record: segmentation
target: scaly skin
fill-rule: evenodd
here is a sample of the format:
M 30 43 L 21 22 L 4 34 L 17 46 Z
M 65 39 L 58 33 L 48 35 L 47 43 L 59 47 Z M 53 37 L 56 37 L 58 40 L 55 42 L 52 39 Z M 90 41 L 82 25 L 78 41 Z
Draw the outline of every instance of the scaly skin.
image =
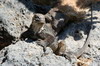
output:
M 37 36 L 39 38 L 38 41 L 36 41 L 39 46 L 40 44 L 43 48 L 45 52 L 47 46 L 51 48 L 56 55 L 64 56 L 64 57 L 68 59 L 73 63 L 76 61 L 76 55 L 75 57 L 74 53 L 70 52 L 66 52 L 66 46 L 64 42 L 65 41 L 60 41 L 59 43 L 57 38 L 58 37 L 56 37 L 58 33 L 61 29 L 57 30 L 59 31 L 57 31 L 52 28 L 52 24 L 45 21 L 42 19 L 45 19 L 47 16 L 40 14 L 35 14 L 34 18 L 33 16 L 33 21 L 30 27 L 30 31 L 32 31 L 36 37 Z M 59 24 L 64 23 L 62 27 L 61 25 L 60 28 L 61 28 L 65 25 L 66 22 L 61 21 L 63 22 L 61 22 L 59 18 L 58 20 L 57 18 L 55 19 L 59 21 L 58 22 L 57 24 Z M 58 27 L 59 28 L 58 26 L 55 27 L 57 28 Z M 39 27 L 41 28 L 38 28 Z
M 39 14 L 35 14 L 34 18 L 33 16 L 33 21 L 30 27 L 30 31 L 34 33 L 34 35 L 38 37 L 39 38 L 37 42 L 37 44 L 38 44 L 44 47 L 44 51 L 47 46 L 48 46 L 52 48 L 54 53 L 57 49 L 58 47 L 57 43 L 58 44 L 55 32 L 54 31 L 52 28 L 51 24 L 50 23 L 46 23 L 45 19 L 45 15 Z M 33 36 L 33 38 L 34 38 L 34 37 Z

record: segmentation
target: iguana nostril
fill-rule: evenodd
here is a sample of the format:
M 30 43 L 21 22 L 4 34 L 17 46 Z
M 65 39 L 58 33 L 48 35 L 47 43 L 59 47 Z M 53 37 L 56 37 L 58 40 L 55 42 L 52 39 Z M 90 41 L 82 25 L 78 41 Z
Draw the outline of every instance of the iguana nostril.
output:
M 35 21 L 38 22 L 40 21 L 40 18 L 35 18 Z
M 37 23 L 38 22 L 40 21 L 40 17 L 36 15 L 35 14 L 34 19 Z

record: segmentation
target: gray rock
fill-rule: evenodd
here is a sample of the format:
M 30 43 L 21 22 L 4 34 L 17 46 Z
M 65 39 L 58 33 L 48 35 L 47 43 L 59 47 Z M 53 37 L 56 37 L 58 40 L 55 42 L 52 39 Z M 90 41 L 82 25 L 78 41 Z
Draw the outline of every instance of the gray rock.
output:
M 100 16 L 99 18 L 100 12 L 100 3 L 96 3 L 98 4 L 94 4 L 93 7 L 93 21 L 91 24 L 90 16 L 87 17 L 86 20 L 83 21 L 83 23 L 79 23 L 77 24 L 73 23 L 68 26 L 70 27 L 65 28 L 65 32 L 64 30 L 63 35 L 61 35 L 61 40 L 64 39 L 66 43 L 67 47 L 67 48 L 66 52 L 67 51 L 77 52 L 79 48 L 81 48 L 83 45 L 85 41 L 91 27 L 92 26 L 94 27 L 92 28 L 90 33 L 89 44 L 87 49 L 85 49 L 85 51 L 83 55 L 80 57 L 87 58 L 91 58 L 93 62 L 92 63 L 90 66 L 100 66 Z M 87 13 L 90 14 L 90 13 L 91 12 Z
M 43 52 L 43 48 L 40 46 L 39 46 L 35 44 L 37 43 L 33 42 L 18 41 L 17 43 L 13 44 L 10 45 L 6 47 L 0 51 L 0 66 L 72 66 L 68 60 L 61 56 L 59 56 L 55 55 L 51 49 L 47 47 L 47 49 L 45 53 Z M 82 47 L 86 39 L 88 32 L 89 34 L 90 27 L 92 24 L 94 28 L 91 31 L 91 36 L 90 42 L 88 47 L 84 53 L 81 57 L 86 58 L 91 58 L 93 60 L 90 66 L 100 66 L 100 32 L 100 16 L 99 18 L 100 10 L 100 3 L 94 5 L 93 12 L 93 23 L 90 22 L 90 17 L 87 17 L 85 21 L 81 23 L 73 23 L 69 25 L 61 35 L 60 38 L 61 36 L 60 40 L 65 40 L 67 46 L 66 51 L 70 51 L 75 52 L 80 48 Z M 23 32 L 27 31 L 30 26 L 30 25 L 32 21 L 32 17 L 34 16 L 34 12 L 45 13 L 49 10 L 48 8 L 46 12 L 40 11 L 39 9 L 36 9 L 35 5 L 30 1 L 32 0 L 0 0 L 0 40 L 1 42 L 1 38 L 3 34 L 5 38 L 8 39 L 12 40 L 12 38 L 10 37 L 19 38 Z M 1 48 L 1 44 L 0 42 L 0 46 Z M 36 6 L 39 7 L 41 6 Z M 43 10 L 45 11 L 45 9 Z M 5 40 L 4 38 L 3 40 Z
M 13 44 L 2 50 L 0 55 L 1 57 L 1 55 L 4 56 L 2 59 L 1 58 L 0 56 L 1 61 L 2 60 L 2 66 L 12 66 L 16 65 L 17 66 L 28 66 L 26 65 L 31 66 L 32 64 L 32 66 L 36 65 L 34 66 L 39 65 L 39 63 L 38 58 L 41 57 L 41 56 L 43 53 L 42 49 L 43 50 L 41 47 L 37 46 L 35 45 L 37 44 L 27 43 L 23 41 L 20 41 L 18 42 L 14 45 Z M 2 51 L 4 52 L 4 55 L 1 54 L 3 54 Z
M 16 38 L 19 38 L 22 32 L 26 31 L 28 29 L 25 27 L 29 27 L 32 21 L 32 19 L 33 13 L 36 11 L 30 11 L 29 8 L 28 10 L 29 6 L 31 7 L 30 8 L 33 10 L 35 9 L 33 7 L 35 6 L 30 6 L 33 4 L 29 2 L 31 1 L 24 0 L 10 0 L 12 1 L 8 0 L 0 0 L 0 28 L 3 27 L 4 28 L 7 33 L 8 31 L 8 34 Z M 23 1 L 24 3 L 21 2 Z M 29 4 L 31 4 L 29 5 L 28 4 Z
M 5 66 L 41 66 L 39 65 L 44 66 L 63 66 L 70 65 L 69 61 L 67 60 L 63 57 L 57 56 L 54 54 L 53 53 L 51 49 L 49 48 L 47 48 L 47 50 L 46 54 L 44 54 L 43 49 L 41 46 L 36 45 L 36 43 L 32 42 L 34 43 L 28 43 L 24 41 L 21 41 L 17 42 L 17 43 L 13 45 L 13 44 L 0 51 L 0 63 L 3 63 L 0 65 Z

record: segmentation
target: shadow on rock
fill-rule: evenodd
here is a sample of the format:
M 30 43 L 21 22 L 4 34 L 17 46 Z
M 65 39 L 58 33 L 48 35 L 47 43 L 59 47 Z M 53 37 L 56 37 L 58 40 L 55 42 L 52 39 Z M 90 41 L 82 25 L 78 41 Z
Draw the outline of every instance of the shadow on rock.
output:
M 79 40 L 83 38 L 83 35 L 88 35 L 90 30 L 91 30 L 91 27 L 93 25 L 93 28 L 92 31 L 95 27 L 97 27 L 92 24 L 98 23 L 99 22 L 95 22 L 85 21 L 85 22 L 74 24 L 76 23 L 73 23 L 69 25 L 67 25 L 69 26 L 65 28 L 63 32 L 59 35 L 59 39 L 62 40 L 66 39 L 67 38 L 69 37 L 67 36 L 72 36 L 73 37 L 75 41 Z
M 93 6 L 93 11 L 100 11 L 100 2 L 99 2 L 95 4 Z
M 13 37 L 9 35 L 8 34 L 8 33 L 4 31 L 0 31 L 0 50 L 6 47 L 12 43 Z
M 45 14 L 49 11 L 51 7 L 49 6 L 43 6 L 37 5 L 32 2 L 32 0 L 17 0 L 20 2 L 24 4 L 28 9 L 29 10 L 33 12 L 35 11 L 36 13 L 40 13 Z

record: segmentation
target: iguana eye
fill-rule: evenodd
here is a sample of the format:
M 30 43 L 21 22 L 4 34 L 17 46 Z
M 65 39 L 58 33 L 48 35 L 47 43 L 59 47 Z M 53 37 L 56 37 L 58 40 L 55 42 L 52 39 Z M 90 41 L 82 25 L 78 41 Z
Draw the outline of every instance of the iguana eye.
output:
M 40 21 L 40 17 L 36 15 L 35 14 L 34 19 L 37 23 L 38 22 Z

